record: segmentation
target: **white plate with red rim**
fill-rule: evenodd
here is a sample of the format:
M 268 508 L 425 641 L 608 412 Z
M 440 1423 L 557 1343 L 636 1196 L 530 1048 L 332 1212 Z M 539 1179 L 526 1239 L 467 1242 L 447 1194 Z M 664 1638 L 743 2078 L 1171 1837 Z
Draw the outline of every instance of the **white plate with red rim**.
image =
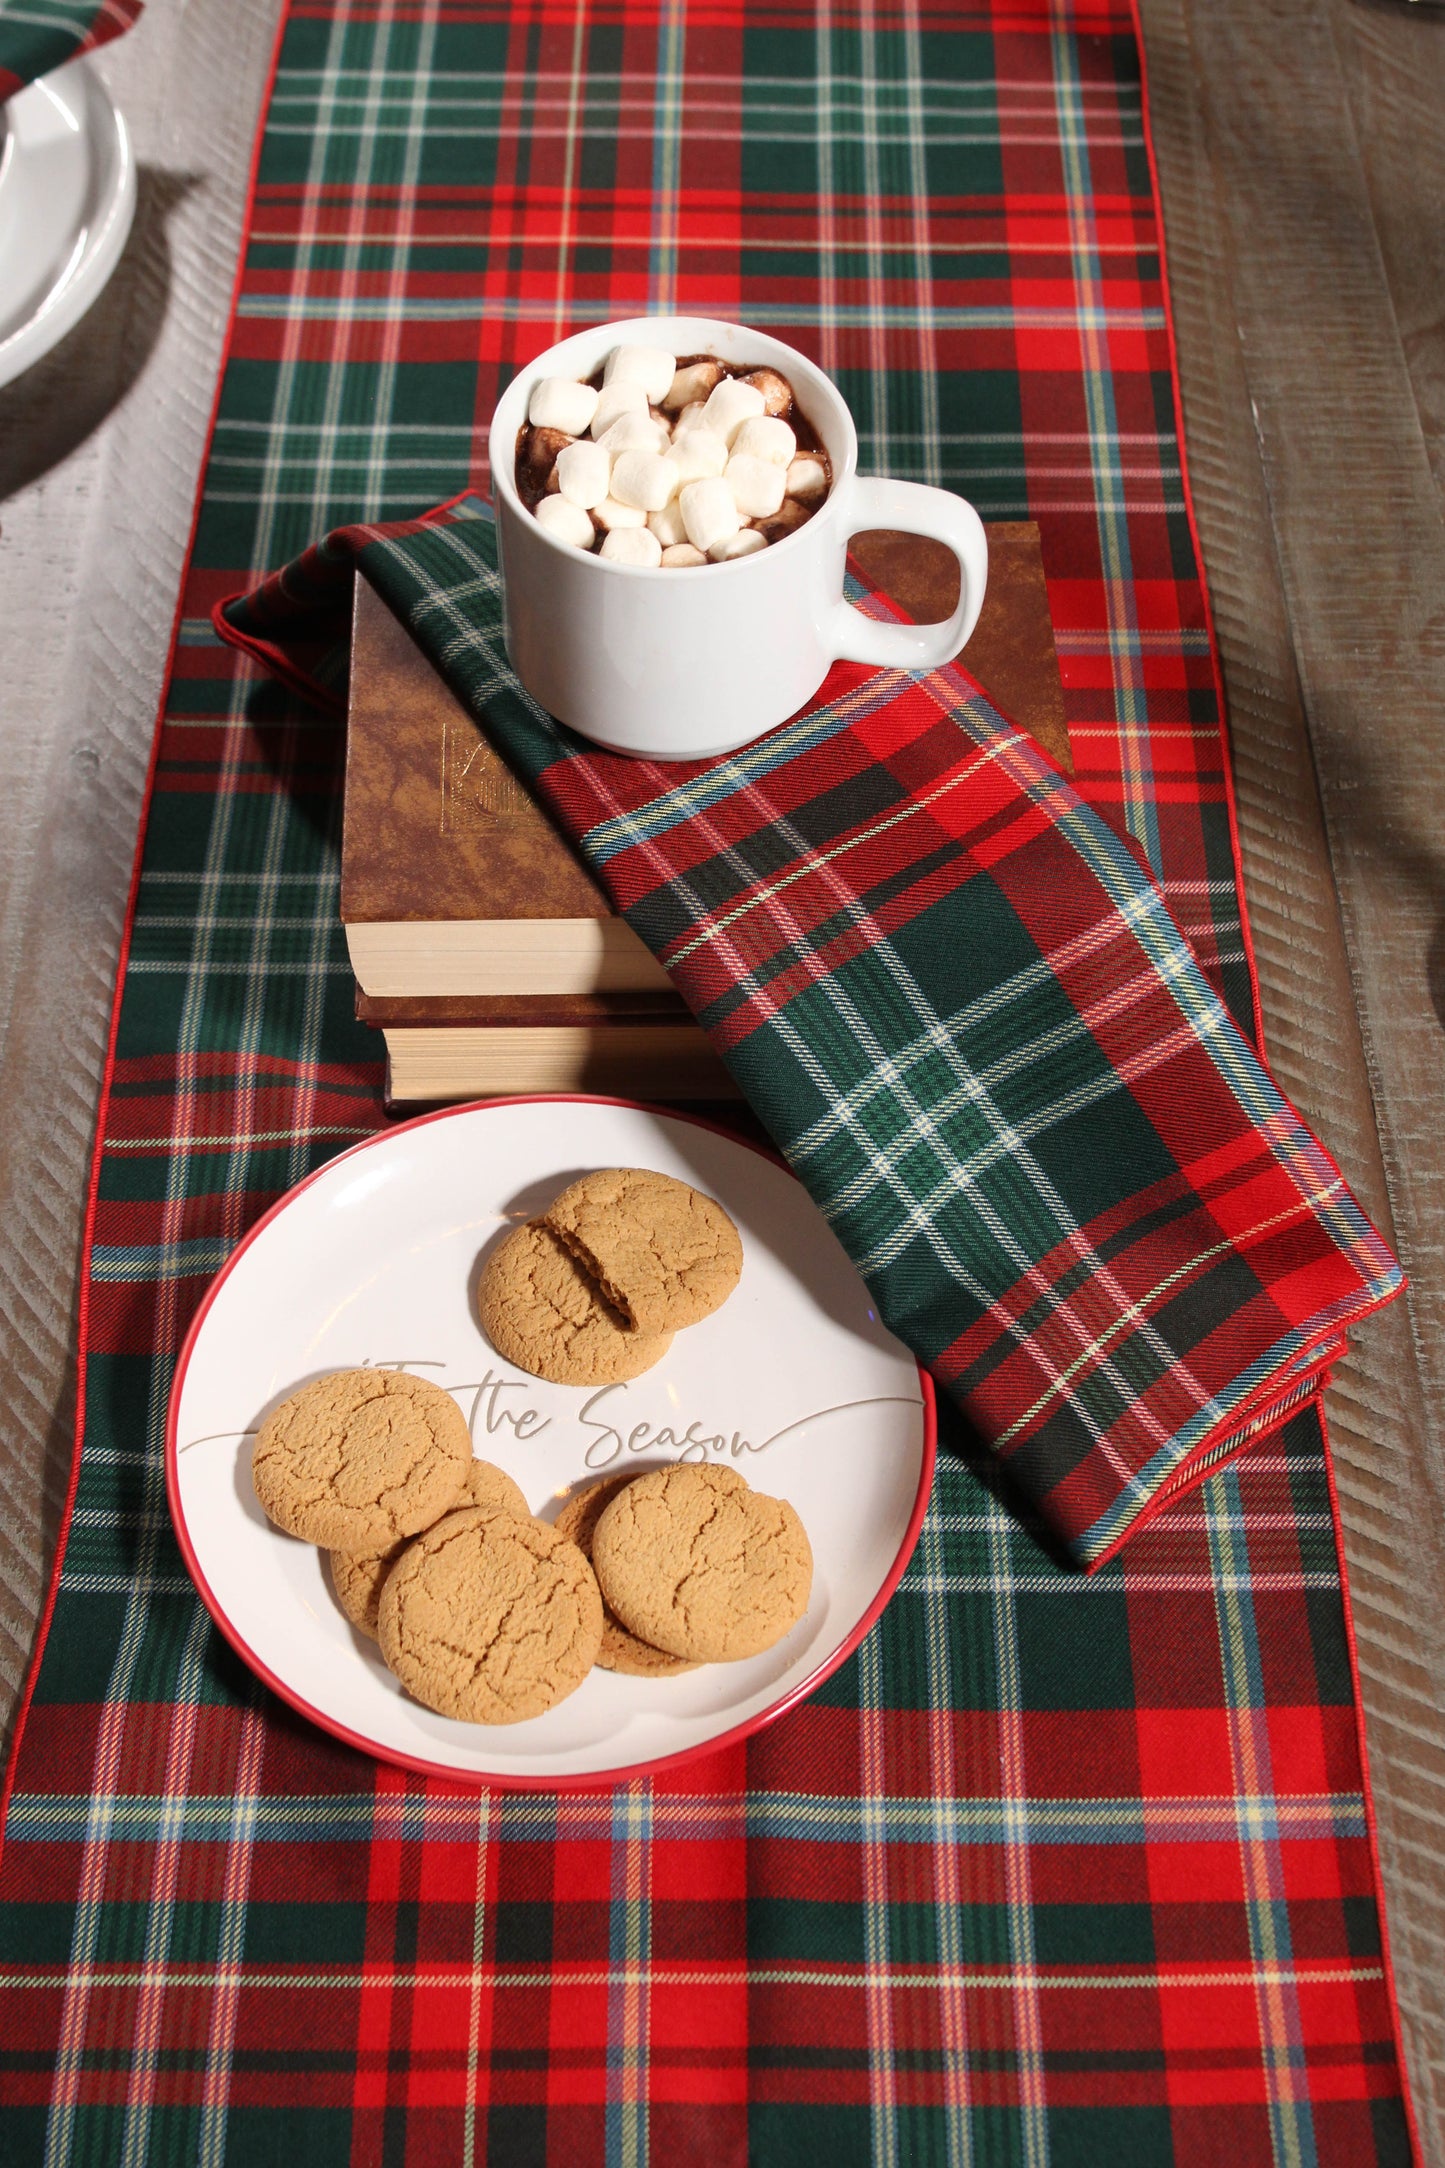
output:
M 635 1779 L 748 1736 L 816 1689 L 858 1645 L 897 1585 L 921 1528 L 935 1456 L 932 1390 L 907 1351 L 880 1324 L 865 1286 L 799 1183 L 774 1159 L 705 1122 L 617 1100 L 553 1095 L 459 1107 L 404 1123 L 340 1155 L 288 1194 L 245 1238 L 209 1290 L 183 1347 L 170 1403 L 166 1449 L 170 1506 L 188 1567 L 218 1626 L 252 1669 L 303 1715 L 377 1758 L 454 1781 L 497 1788 L 593 1788 Z M 542 1716 L 509 1726 L 476 1726 L 438 1715 L 411 1700 L 335 1603 L 322 1554 L 271 1526 L 256 1500 L 249 1473 L 253 1433 L 266 1414 L 311 1377 L 362 1365 L 405 1367 L 444 1385 L 470 1420 L 475 1451 L 512 1474 L 543 1520 L 594 1477 L 688 1458 L 722 1460 L 797 1508 L 814 1549 L 815 1575 L 807 1616 L 763 1656 L 654 1681 L 594 1670 L 574 1693 Z M 713 1316 L 677 1334 L 663 1360 L 638 1380 L 600 1390 L 550 1385 L 502 1363 L 481 1333 L 474 1306 L 478 1262 L 510 1228 L 537 1214 L 577 1173 L 601 1166 L 648 1166 L 718 1197 L 740 1228 L 745 1260 L 738 1288 Z

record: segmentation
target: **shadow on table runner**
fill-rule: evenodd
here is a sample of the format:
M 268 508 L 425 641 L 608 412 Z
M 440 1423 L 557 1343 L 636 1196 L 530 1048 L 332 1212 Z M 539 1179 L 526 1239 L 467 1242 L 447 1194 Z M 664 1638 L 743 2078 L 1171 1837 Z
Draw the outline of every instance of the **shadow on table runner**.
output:
M 1183 502 L 1134 43 L 1123 11 L 1027 8 L 957 17 L 621 11 L 584 22 L 433 0 L 407 10 L 314 0 L 287 23 L 169 693 L 109 1089 L 87 1279 L 85 1440 L 54 1614 L 15 1764 L 0 1867 L 1 2135 L 7 2160 L 259 2161 L 298 2143 L 315 2162 L 748 2160 L 1118 2162 L 1401 2161 L 1407 2152 L 1320 1420 L 1313 1407 L 1162 1516 L 1089 1581 L 1062 1572 L 947 1449 L 917 1554 L 879 1626 L 819 1694 L 748 1746 L 612 1795 L 474 1797 L 375 1766 L 303 1725 L 255 1683 L 217 1639 L 184 1574 L 165 1509 L 160 1441 L 174 1357 L 211 1272 L 281 1190 L 382 1119 L 372 1038 L 356 1026 L 336 908 L 336 730 L 273 695 L 209 631 L 211 605 L 343 521 L 399 518 L 474 481 L 485 422 L 511 369 L 569 327 L 674 301 L 757 322 L 818 356 L 850 399 L 868 467 L 956 486 L 989 517 L 1039 520 L 1082 791 L 1145 852 L 1204 970 L 1244 1029 L 1252 1020 L 1204 605 Z

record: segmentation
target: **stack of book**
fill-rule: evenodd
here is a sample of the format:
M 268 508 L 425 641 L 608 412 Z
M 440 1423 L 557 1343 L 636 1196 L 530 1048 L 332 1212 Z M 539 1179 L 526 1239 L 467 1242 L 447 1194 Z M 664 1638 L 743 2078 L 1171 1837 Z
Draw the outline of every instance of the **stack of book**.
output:
M 341 910 L 357 985 L 357 1015 L 385 1035 L 388 1103 L 405 1107 L 517 1092 L 585 1091 L 670 1100 L 735 1098 L 737 1089 L 658 963 L 622 919 L 375 591 L 356 582 L 343 827 Z M 1068 739 L 1036 526 L 1014 522 L 989 527 L 990 583 L 983 615 L 961 660 L 999 706 L 1068 767 Z M 867 572 L 918 622 L 947 616 L 956 600 L 957 574 L 950 552 L 919 537 L 878 533 L 854 537 L 852 548 Z

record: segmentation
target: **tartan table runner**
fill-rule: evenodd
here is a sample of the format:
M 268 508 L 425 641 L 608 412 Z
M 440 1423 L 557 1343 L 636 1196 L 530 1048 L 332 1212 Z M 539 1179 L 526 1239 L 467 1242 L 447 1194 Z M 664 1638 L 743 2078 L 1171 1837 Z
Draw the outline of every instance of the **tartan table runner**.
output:
M 71 60 L 102 45 L 129 28 L 140 14 L 144 0 L 0 0 L 0 105 L 30 82 Z
M 945 1418 L 934 1494 L 916 1557 L 877 1627 L 816 1698 L 743 1746 L 614 1794 L 479 1797 L 371 1764 L 279 1707 L 218 1640 L 185 1575 L 165 1511 L 161 1435 L 174 1358 L 211 1273 L 280 1191 L 382 1120 L 376 1041 L 350 1017 L 352 980 L 336 913 L 340 732 L 216 640 L 210 610 L 337 525 L 395 520 L 475 485 L 491 407 L 514 367 L 580 323 L 678 305 L 754 321 L 818 355 L 859 419 L 865 467 L 958 487 L 989 517 L 1039 520 L 1081 794 L 1142 851 L 1209 982 L 1246 1035 L 1254 1017 L 1208 627 L 1184 500 L 1135 45 L 1126 13 L 1090 5 L 915 8 L 490 7 L 481 0 L 303 0 L 287 20 L 163 723 L 107 1091 L 84 1281 L 83 1440 L 53 1610 L 12 1770 L 0 1866 L 0 2157 L 8 2163 L 561 2163 L 1134 2164 L 1403 2162 L 1409 2155 L 1323 1430 L 1315 1403 L 1161 1513 L 1091 1577 L 1062 1569 L 998 1496 L 992 1464 Z
M 1094 1567 L 1147 1515 L 1307 1397 L 1342 1348 L 1342 1329 L 1399 1290 L 1401 1273 L 1332 1165 L 1233 1025 L 1139 862 L 1050 762 L 956 667 L 917 674 L 837 664 L 800 717 L 726 759 L 662 764 L 607 753 L 560 726 L 531 700 L 507 665 L 495 528 L 482 507 L 460 506 L 407 526 L 345 529 L 213 615 L 221 636 L 286 667 L 289 641 L 346 632 L 355 566 L 385 595 L 430 659 L 553 813 L 619 911 L 658 957 L 864 1278 L 886 1323 L 933 1373 L 1071 1558 Z M 886 617 L 887 601 L 855 586 L 854 605 Z

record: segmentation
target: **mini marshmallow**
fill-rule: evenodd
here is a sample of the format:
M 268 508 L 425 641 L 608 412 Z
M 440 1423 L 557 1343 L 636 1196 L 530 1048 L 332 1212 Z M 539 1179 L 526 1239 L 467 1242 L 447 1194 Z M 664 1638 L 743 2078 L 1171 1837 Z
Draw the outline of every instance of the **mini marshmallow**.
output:
M 767 413 L 772 417 L 786 413 L 792 402 L 792 390 L 787 380 L 778 372 L 768 368 L 763 368 L 749 373 L 743 380 L 760 391 L 763 396 Z
M 666 423 L 653 420 L 649 413 L 630 411 L 617 418 L 596 441 L 614 458 L 624 451 L 647 450 L 662 453 L 670 447 L 671 435 Z
M 653 569 L 662 563 L 662 548 L 656 537 L 645 527 L 633 529 L 619 529 L 608 533 L 602 544 L 600 554 L 609 561 Z
M 625 451 L 613 461 L 611 473 L 611 495 L 622 503 L 638 505 L 646 513 L 657 513 L 674 497 L 680 485 L 679 471 L 673 459 L 645 450 Z
M 754 528 L 745 528 L 728 540 L 714 545 L 709 554 L 714 562 L 724 562 L 747 556 L 767 547 L 767 538 Z
M 735 457 L 740 454 L 757 457 L 786 469 L 794 459 L 796 451 L 796 437 L 788 423 L 769 416 L 761 416 L 744 421 L 733 440 L 731 449 Z
M 649 513 L 647 524 L 650 530 L 656 534 L 665 551 L 669 548 L 682 545 L 687 537 L 678 499 L 674 497 L 662 508 Z
M 648 401 L 643 386 L 632 380 L 624 379 L 604 387 L 597 400 L 590 426 L 593 439 L 600 439 L 614 422 L 627 412 L 648 415 Z
M 540 380 L 531 391 L 527 418 L 533 425 L 561 430 L 570 436 L 579 436 L 587 430 L 593 419 L 598 402 L 598 394 L 591 386 L 573 379 L 550 376 Z
M 688 539 L 698 549 L 707 552 L 731 539 L 738 531 L 741 524 L 737 504 L 727 482 L 719 477 L 696 480 L 682 489 L 679 501 Z
M 764 393 L 754 386 L 738 379 L 724 378 L 715 388 L 705 403 L 703 420 L 707 427 L 723 437 L 729 446 L 744 421 L 765 411 Z
M 676 432 L 696 425 L 701 422 L 705 404 L 705 400 L 698 400 L 684 406 L 675 419 L 673 426 Z
M 599 443 L 582 440 L 571 444 L 558 454 L 555 471 L 561 496 L 585 512 L 602 502 L 609 494 L 611 463 L 608 451 Z
M 661 403 L 668 409 L 682 409 L 693 403 L 702 404 L 722 377 L 722 365 L 715 361 L 701 361 L 678 369 L 666 394 Z
M 710 429 L 699 425 L 685 430 L 679 428 L 671 442 L 670 455 L 677 467 L 682 483 L 721 476 L 727 464 L 728 448 L 723 438 Z
M 786 492 L 790 496 L 807 499 L 820 495 L 827 489 L 827 471 L 821 461 L 808 455 L 802 455 L 792 461 L 786 472 Z
M 706 565 L 708 561 L 704 554 L 689 543 L 684 542 L 662 549 L 661 563 L 664 568 L 686 568 Z
M 536 505 L 535 518 L 548 534 L 558 540 L 584 550 L 592 549 L 594 538 L 593 523 L 587 512 L 560 494 L 545 497 Z
M 767 460 L 744 453 L 736 453 L 729 459 L 724 478 L 740 512 L 748 518 L 766 518 L 779 511 L 785 492 L 785 473 L 783 468 Z
M 643 509 L 622 502 L 610 495 L 592 510 L 592 517 L 610 532 L 617 530 L 639 528 L 646 525 L 646 514 Z
M 615 383 L 632 382 L 639 385 L 650 403 L 662 403 L 671 386 L 676 372 L 676 357 L 659 349 L 623 344 L 613 350 L 605 364 L 603 381 L 604 391 Z

